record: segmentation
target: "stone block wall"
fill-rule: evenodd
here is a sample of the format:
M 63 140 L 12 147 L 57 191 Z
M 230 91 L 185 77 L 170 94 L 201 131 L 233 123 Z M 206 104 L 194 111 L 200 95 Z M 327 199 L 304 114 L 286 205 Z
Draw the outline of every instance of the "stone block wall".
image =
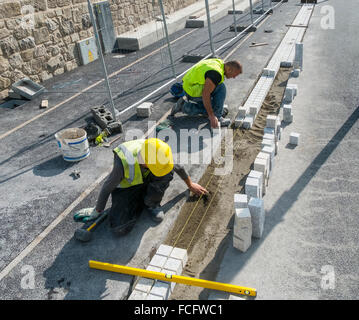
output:
M 80 64 L 76 43 L 77 41 L 93 36 L 93 32 L 86 0 L 0 0 L 0 99 L 7 97 L 11 84 L 25 77 L 39 83 L 52 77 L 74 69 Z M 148 23 L 160 14 L 157 0 L 109 0 L 116 35 L 136 29 L 135 28 L 142 24 Z M 163 0 L 166 14 L 170 14 L 178 10 L 199 0 Z

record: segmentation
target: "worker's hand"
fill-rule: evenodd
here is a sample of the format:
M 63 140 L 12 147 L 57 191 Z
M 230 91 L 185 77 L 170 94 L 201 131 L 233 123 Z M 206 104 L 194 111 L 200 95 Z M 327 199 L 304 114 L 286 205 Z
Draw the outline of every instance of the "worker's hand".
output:
M 218 120 L 216 116 L 214 115 L 210 116 L 209 115 L 210 125 L 211 123 L 211 128 L 215 129 L 218 128 Z
M 83 222 L 83 223 L 91 221 L 96 219 L 101 213 L 102 212 L 98 212 L 95 208 L 84 208 L 74 214 L 74 217 L 73 217 L 76 222 Z
M 196 183 L 194 183 L 192 182 L 189 188 L 191 192 L 192 191 L 195 194 L 200 196 L 201 195 L 208 194 L 208 192 L 205 188 L 200 185 Z

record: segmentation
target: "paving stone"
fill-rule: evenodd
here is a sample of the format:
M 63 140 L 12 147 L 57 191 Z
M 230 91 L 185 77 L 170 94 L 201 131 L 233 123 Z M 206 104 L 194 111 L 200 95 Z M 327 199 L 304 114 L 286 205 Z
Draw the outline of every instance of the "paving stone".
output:
M 186 264 L 188 259 L 187 250 L 180 248 L 178 248 L 174 247 L 170 255 L 171 258 L 177 259 L 182 261 L 182 266 L 184 267 Z
M 128 299 L 129 300 L 145 300 L 147 297 L 147 293 L 141 291 L 135 290 L 134 289 Z
M 255 117 L 258 112 L 259 107 L 257 106 L 250 106 L 249 110 L 249 114 L 254 117 Z
M 164 300 L 161 296 L 150 294 L 148 294 L 146 298 L 146 300 Z
M 235 218 L 233 232 L 233 246 L 237 249 L 243 252 L 247 251 L 251 244 L 252 228 L 250 212 L 248 208 L 241 208 L 235 210 Z
M 137 107 L 137 116 L 140 117 L 149 117 L 151 115 L 153 104 L 150 102 L 145 102 L 143 103 Z
M 238 110 L 238 116 L 242 118 L 245 118 L 247 112 L 247 108 L 243 107 L 239 107 Z
M 166 262 L 167 258 L 167 257 L 155 254 L 151 260 L 149 264 L 150 265 L 155 267 L 162 268 Z
M 266 174 L 266 178 L 269 178 L 271 175 L 271 162 L 270 155 L 262 152 L 259 152 L 257 156 L 258 159 L 262 159 L 266 161 L 266 173 L 263 173 L 264 175 Z
M 166 256 L 166 257 L 170 256 L 171 252 L 172 252 L 173 248 L 172 246 L 168 246 L 168 245 L 161 244 L 158 249 L 156 253 L 157 254 L 162 256 Z
M 171 285 L 167 282 L 157 281 L 156 282 L 151 289 L 149 295 L 159 296 L 160 297 L 164 300 L 168 300 L 169 297 L 171 293 L 170 286 Z
M 289 143 L 293 145 L 299 145 L 299 140 L 300 134 L 298 133 L 292 132 L 290 135 L 290 139 Z
M 266 119 L 266 126 L 267 128 L 271 128 L 275 129 L 276 128 L 277 116 L 275 115 L 268 115 Z
M 250 129 L 252 126 L 254 121 L 254 117 L 250 115 L 247 115 L 244 120 L 242 125 L 244 129 L 245 128 L 246 129 Z
M 259 158 L 257 157 L 254 162 L 254 170 L 262 172 L 264 175 L 265 176 L 267 175 L 267 171 L 270 169 L 267 167 L 267 163 L 266 159 Z
M 270 139 L 270 140 L 274 141 L 276 140 L 275 133 L 275 129 L 271 128 L 264 127 L 264 132 L 263 139 Z
M 263 233 L 265 219 L 264 202 L 262 199 L 256 198 L 251 198 L 249 201 L 248 205 L 249 211 L 250 209 L 252 228 L 252 236 L 256 238 L 261 238 Z
M 244 208 L 248 207 L 248 196 L 245 194 L 234 194 L 234 208 Z
M 248 197 L 256 197 L 260 198 L 262 197 L 261 192 L 261 185 L 259 180 L 255 178 L 253 178 L 247 177 L 245 185 L 245 192 Z
M 271 139 L 262 139 L 261 148 L 266 147 L 264 146 L 274 147 L 274 141 Z
M 251 170 L 248 176 L 250 178 L 254 178 L 259 180 L 259 184 L 261 187 L 260 193 L 263 197 L 264 193 L 265 195 L 266 189 L 264 175 L 263 173 L 258 171 L 252 170 Z M 248 201 L 247 202 L 248 204 Z
M 266 68 L 264 68 L 262 74 L 264 76 L 271 77 L 275 77 L 276 71 L 272 69 Z
M 135 290 L 141 291 L 147 293 L 149 293 L 151 289 L 154 284 L 155 281 L 152 279 L 147 278 L 143 278 L 141 277 L 138 281 L 135 287 Z
M 163 266 L 163 269 L 165 269 L 173 271 L 178 275 L 181 275 L 183 267 L 182 260 L 172 258 L 168 258 L 168 259 Z

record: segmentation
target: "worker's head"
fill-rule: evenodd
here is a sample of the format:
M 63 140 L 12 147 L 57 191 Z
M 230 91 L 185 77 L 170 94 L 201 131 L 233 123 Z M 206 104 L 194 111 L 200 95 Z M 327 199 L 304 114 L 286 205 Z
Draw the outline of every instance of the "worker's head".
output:
M 242 70 L 242 66 L 239 61 L 234 61 L 236 60 L 232 61 L 225 62 L 224 67 L 224 69 L 225 77 L 228 78 L 228 79 L 237 77 L 238 75 L 242 73 L 243 69 Z
M 155 176 L 160 177 L 165 175 L 172 171 L 173 167 L 173 157 L 171 149 L 169 145 L 163 141 L 159 139 L 155 138 L 149 138 L 151 139 L 146 139 L 140 151 L 140 155 L 143 161 L 146 166 Z

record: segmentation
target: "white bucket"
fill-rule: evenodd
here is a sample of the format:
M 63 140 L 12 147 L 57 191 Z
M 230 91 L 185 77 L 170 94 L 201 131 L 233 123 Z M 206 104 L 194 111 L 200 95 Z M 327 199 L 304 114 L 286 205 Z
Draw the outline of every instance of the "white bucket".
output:
M 63 160 L 73 162 L 82 160 L 86 158 L 90 155 L 89 144 L 87 138 L 87 134 L 85 130 L 80 128 L 68 128 L 70 129 L 65 129 L 55 134 L 56 139 L 59 147 L 63 154 Z

